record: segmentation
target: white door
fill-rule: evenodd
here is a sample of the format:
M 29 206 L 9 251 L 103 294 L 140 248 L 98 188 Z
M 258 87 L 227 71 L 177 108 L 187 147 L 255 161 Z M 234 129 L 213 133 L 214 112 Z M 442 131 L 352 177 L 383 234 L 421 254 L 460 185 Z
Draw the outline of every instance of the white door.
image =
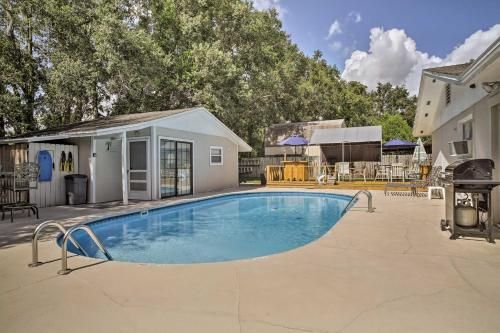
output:
M 131 199 L 146 200 L 151 200 L 150 179 L 150 173 L 149 138 L 132 138 L 128 140 L 128 178 L 129 198 Z

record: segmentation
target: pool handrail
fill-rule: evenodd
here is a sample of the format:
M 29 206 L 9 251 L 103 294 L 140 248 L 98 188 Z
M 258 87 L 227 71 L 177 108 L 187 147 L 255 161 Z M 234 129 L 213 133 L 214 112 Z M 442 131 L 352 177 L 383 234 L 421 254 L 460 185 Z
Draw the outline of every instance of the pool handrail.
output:
M 60 223 L 53 221 L 47 221 L 38 225 L 34 231 L 32 235 L 32 262 L 27 266 L 31 267 L 35 267 L 40 265 L 43 263 L 38 261 L 38 241 L 41 231 L 48 227 L 57 227 L 64 235 L 67 230 Z M 83 248 L 73 237 L 70 237 L 71 242 L 86 256 L 88 256 L 87 252 Z
M 58 272 L 59 275 L 65 275 L 71 272 L 71 269 L 68 269 L 67 262 L 67 243 L 70 238 L 72 233 L 78 230 L 84 230 L 94 242 L 102 253 L 103 253 L 109 261 L 113 260 L 112 256 L 111 256 L 102 243 L 95 234 L 89 226 L 85 225 L 76 225 L 68 230 L 64 235 L 62 241 L 61 247 L 62 251 L 61 262 L 62 265 L 61 268 Z
M 354 195 L 348 204 L 347 204 L 342 213 L 343 216 L 351 206 L 352 205 L 353 205 L 360 194 L 365 194 L 367 197 L 368 203 L 368 207 L 367 212 L 372 213 L 375 211 L 375 208 L 373 207 L 372 196 L 371 192 L 367 190 L 360 190 Z

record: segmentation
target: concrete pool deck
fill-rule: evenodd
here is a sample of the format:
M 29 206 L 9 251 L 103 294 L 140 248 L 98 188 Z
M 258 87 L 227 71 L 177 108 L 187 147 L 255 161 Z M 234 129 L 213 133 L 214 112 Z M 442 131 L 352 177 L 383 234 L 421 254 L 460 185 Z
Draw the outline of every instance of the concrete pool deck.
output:
M 140 203 L 128 208 L 55 207 L 40 210 L 41 220 L 19 218 L 12 224 L 5 220 L 0 223 L 0 332 L 300 332 L 500 332 L 500 245 L 490 244 L 481 239 L 448 240 L 449 234 L 440 230 L 439 221 L 444 212 L 444 201 L 419 198 L 385 197 L 381 191 L 373 191 L 375 213 L 366 213 L 366 199 L 362 198 L 325 236 L 305 246 L 286 252 L 258 259 L 209 264 L 177 265 L 160 265 L 105 262 L 79 257 L 70 257 L 69 268 L 77 269 L 65 276 L 59 276 L 61 251 L 48 236 L 39 244 L 40 260 L 48 263 L 35 268 L 26 267 L 31 259 L 30 235 L 36 224 L 49 219 L 57 220 L 67 225 L 84 222 L 102 215 L 152 206 L 160 203 Z M 352 195 L 353 191 L 327 191 Z

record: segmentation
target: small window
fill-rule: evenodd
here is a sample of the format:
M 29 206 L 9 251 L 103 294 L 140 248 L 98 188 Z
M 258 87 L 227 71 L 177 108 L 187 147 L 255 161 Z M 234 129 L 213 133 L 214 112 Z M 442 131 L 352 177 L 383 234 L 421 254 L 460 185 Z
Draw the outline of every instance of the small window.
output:
M 462 123 L 462 139 L 465 140 L 472 140 L 473 136 L 473 127 L 472 120 L 468 120 L 468 121 Z
M 210 148 L 210 165 L 223 165 L 223 148 L 221 147 L 217 147 L 213 146 L 211 147 Z
M 445 92 L 446 104 L 447 105 L 451 103 L 451 86 L 450 84 L 446 84 Z

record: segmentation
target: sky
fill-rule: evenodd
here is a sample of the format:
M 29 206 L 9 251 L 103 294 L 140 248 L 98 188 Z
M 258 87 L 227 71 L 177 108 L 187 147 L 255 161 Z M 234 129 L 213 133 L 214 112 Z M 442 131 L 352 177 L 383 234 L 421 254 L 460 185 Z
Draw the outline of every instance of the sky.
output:
M 421 0 L 417 1 L 397 0 L 253 0 L 255 9 L 262 10 L 276 8 L 283 23 L 283 28 L 305 54 L 310 55 L 316 50 L 321 50 L 326 61 L 340 70 L 344 79 L 359 81 L 367 85 L 370 90 L 376 87 L 377 82 L 388 82 L 398 85 L 404 84 L 413 95 L 417 93 L 422 68 L 434 67 L 466 62 L 479 56 L 496 38 L 500 37 L 500 0 Z

